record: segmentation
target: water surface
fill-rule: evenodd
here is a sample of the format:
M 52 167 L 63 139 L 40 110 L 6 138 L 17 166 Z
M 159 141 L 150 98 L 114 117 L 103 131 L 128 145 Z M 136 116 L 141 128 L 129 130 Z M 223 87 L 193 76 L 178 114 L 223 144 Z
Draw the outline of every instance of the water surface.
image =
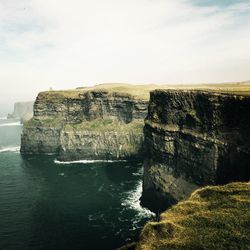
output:
M 126 243 L 136 239 L 141 228 L 148 219 L 153 218 L 150 212 L 140 207 L 139 200 L 141 190 L 142 168 L 139 164 L 125 162 L 103 163 L 91 163 L 59 164 L 55 162 L 55 156 L 39 156 L 35 155 L 23 156 L 19 154 L 21 126 L 17 121 L 8 121 L 0 118 L 0 249 L 107 249 L 111 250 Z

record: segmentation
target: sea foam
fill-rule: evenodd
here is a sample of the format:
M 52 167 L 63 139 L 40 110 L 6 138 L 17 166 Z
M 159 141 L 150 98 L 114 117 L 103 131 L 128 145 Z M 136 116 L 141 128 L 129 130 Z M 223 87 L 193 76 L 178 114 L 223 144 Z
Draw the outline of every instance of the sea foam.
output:
M 126 193 L 126 197 L 123 198 L 121 206 L 127 207 L 136 211 L 137 211 L 139 217 L 150 217 L 155 216 L 155 213 L 146 208 L 141 206 L 140 202 L 140 198 L 142 194 L 143 188 L 142 177 L 143 173 L 143 169 L 142 168 L 137 172 L 132 174 L 135 176 L 141 176 L 140 180 L 138 180 L 134 188 L 128 192 Z
M 20 150 L 20 146 L 12 146 L 14 147 L 10 147 L 0 148 L 0 153 L 5 152 L 19 152 Z
M 139 180 L 136 185 L 135 188 L 130 191 L 126 193 L 126 198 L 124 198 L 121 205 L 129 208 L 134 210 L 138 212 L 139 217 L 148 217 L 155 216 L 155 213 L 154 213 L 148 209 L 141 206 L 140 203 L 140 198 L 142 194 L 142 180 Z
M 64 161 L 54 160 L 54 163 L 57 164 L 67 164 L 65 165 L 72 164 L 83 164 L 98 163 L 106 163 L 121 162 L 126 162 L 126 160 L 85 160 L 69 161 Z
M 0 124 L 0 127 L 4 127 L 13 126 L 21 126 L 23 125 L 19 122 L 13 122 L 11 123 L 4 123 Z

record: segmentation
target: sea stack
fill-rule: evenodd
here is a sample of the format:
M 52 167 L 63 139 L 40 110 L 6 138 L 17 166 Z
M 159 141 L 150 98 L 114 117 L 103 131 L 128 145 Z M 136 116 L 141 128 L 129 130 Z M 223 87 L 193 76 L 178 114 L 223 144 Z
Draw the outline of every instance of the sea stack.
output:
M 34 101 L 29 101 L 31 102 L 16 102 L 14 105 L 14 109 L 13 113 L 9 114 L 8 115 L 8 119 L 19 119 L 23 122 L 28 120 L 32 118 L 33 114 L 33 109 Z

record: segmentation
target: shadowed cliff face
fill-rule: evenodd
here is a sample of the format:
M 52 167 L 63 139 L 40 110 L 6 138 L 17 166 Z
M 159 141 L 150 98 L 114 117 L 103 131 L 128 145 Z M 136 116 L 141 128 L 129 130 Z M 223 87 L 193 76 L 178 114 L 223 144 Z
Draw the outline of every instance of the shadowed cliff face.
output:
M 145 122 L 144 132 L 147 155 L 144 165 L 144 178 L 142 203 L 155 211 L 161 211 L 170 205 L 186 197 L 199 186 L 211 184 L 222 184 L 234 181 L 245 181 L 250 179 L 250 96 L 214 93 L 202 91 L 163 91 L 152 91 L 149 106 L 149 112 Z
M 43 92 L 38 95 L 34 107 L 34 118 L 25 124 L 22 135 L 21 153 L 53 153 L 58 154 L 59 159 L 64 161 L 86 159 L 128 159 L 141 157 L 142 144 L 143 138 L 143 119 L 146 118 L 148 102 L 142 99 L 135 98 L 131 95 L 127 93 L 119 93 L 111 91 L 99 90 L 94 90 L 90 91 L 70 91 L 66 92 L 60 91 Z

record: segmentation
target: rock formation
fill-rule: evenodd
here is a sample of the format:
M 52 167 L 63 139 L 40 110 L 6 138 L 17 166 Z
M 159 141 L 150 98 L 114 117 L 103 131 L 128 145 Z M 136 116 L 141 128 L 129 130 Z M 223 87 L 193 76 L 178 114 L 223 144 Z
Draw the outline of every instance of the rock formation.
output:
M 173 90 L 158 90 L 151 92 L 149 112 L 145 122 L 144 135 L 145 133 L 146 156 L 144 167 L 143 192 L 141 202 L 146 206 L 155 211 L 163 211 L 169 206 L 190 195 L 191 192 L 201 186 L 213 184 L 224 184 L 233 181 L 245 181 L 250 179 L 250 96 L 240 94 L 236 95 L 228 93 L 216 93 L 211 91 Z
M 140 98 L 125 91 L 114 91 L 111 89 L 80 89 L 69 91 L 53 91 L 43 92 L 38 95 L 34 105 L 34 115 L 33 119 L 24 124 L 21 142 L 21 153 L 51 153 L 58 154 L 58 159 L 66 161 L 84 159 L 134 159 L 141 155 L 143 136 L 143 120 L 146 116 L 147 112 L 148 102 L 145 98 Z
M 159 221 L 151 222 L 147 223 L 143 229 L 138 242 L 120 248 L 120 250 L 158 250 L 162 249 L 166 250 L 205 249 L 249 249 L 250 243 L 250 229 L 249 225 L 250 217 L 249 200 L 250 194 L 250 183 L 239 183 L 235 182 L 222 186 L 211 186 L 200 189 L 194 192 L 188 200 L 179 203 L 163 213 Z
M 156 90 L 151 93 L 148 107 L 148 92 L 156 87 L 133 87 L 132 92 L 127 86 L 122 86 L 103 88 L 82 88 L 70 91 L 55 91 L 43 92 L 38 95 L 34 107 L 34 117 L 24 124 L 21 140 L 21 153 L 51 153 L 56 154 L 59 160 L 66 161 L 84 159 L 103 159 L 107 160 L 144 158 L 143 192 L 141 200 L 142 204 L 158 213 L 190 195 L 195 190 L 202 186 L 218 184 L 224 184 L 235 181 L 249 181 L 250 175 L 250 95 L 240 91 L 224 91 L 216 92 L 217 85 L 207 90 L 184 90 L 182 86 L 177 90 Z M 225 186 L 204 188 L 193 193 L 190 199 L 180 203 L 162 214 L 160 222 L 149 222 L 143 230 L 139 241 L 121 249 L 151 250 L 158 249 L 215 249 L 240 248 L 250 243 L 249 234 L 249 183 L 233 183 Z M 143 120 L 146 116 L 145 125 Z
M 20 119 L 22 121 L 26 121 L 32 118 L 33 112 L 33 108 L 34 102 L 32 101 L 30 102 L 18 102 L 14 104 L 14 112 L 12 114 L 8 114 L 8 119 Z

